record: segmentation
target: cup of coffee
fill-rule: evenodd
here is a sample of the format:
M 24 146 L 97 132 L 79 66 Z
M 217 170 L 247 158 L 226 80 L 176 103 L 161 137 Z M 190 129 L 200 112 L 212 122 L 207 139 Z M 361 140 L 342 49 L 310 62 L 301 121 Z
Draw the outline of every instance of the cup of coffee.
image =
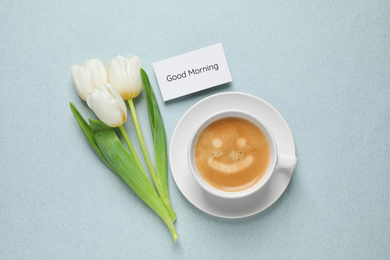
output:
M 255 192 L 265 185 L 270 178 L 277 167 L 290 169 L 295 167 L 297 160 L 296 156 L 278 154 L 277 147 L 273 135 L 265 125 L 257 118 L 251 114 L 240 110 L 227 110 L 215 114 L 204 120 L 195 130 L 190 139 L 188 147 L 188 160 L 189 166 L 194 177 L 201 187 L 209 193 L 222 198 L 241 198 L 249 195 Z

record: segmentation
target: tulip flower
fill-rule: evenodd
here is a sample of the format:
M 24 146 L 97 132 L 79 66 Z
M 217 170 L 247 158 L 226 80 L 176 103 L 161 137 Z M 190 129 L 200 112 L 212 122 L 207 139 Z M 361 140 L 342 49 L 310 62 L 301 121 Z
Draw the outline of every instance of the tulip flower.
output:
M 126 121 L 127 115 L 127 109 L 125 103 L 119 94 L 116 90 L 111 84 L 108 83 L 97 88 L 93 91 L 87 96 L 87 105 L 91 108 L 98 118 L 102 121 L 107 125 L 111 127 L 118 127 L 122 125 Z
M 160 179 L 155 170 L 149 155 L 142 133 L 134 105 L 133 99 L 139 95 L 143 88 L 143 83 L 141 75 L 142 65 L 140 59 L 136 56 L 127 55 L 126 58 L 118 56 L 108 63 L 107 69 L 108 77 L 110 82 L 116 89 L 119 92 L 123 99 L 128 101 L 140 145 L 149 171 L 153 181 L 159 194 L 163 199 L 163 201 L 167 208 L 173 220 L 176 220 L 176 214 L 171 207 L 166 185 Z
M 140 69 L 142 66 L 140 59 L 136 56 L 127 55 L 126 58 L 118 56 L 108 63 L 107 70 L 109 81 L 117 90 L 120 94 L 124 100 L 131 99 L 137 97 L 142 90 L 142 80 L 140 74 Z
M 100 120 L 110 127 L 118 127 L 123 135 L 132 155 L 135 159 L 139 166 L 143 169 L 140 161 L 133 147 L 125 129 L 123 125 L 126 120 L 127 116 L 127 110 L 125 102 L 115 88 L 109 83 L 108 83 L 97 88 L 93 91 L 87 96 L 87 104 Z M 145 175 L 147 173 L 143 171 Z
M 103 64 L 100 60 L 96 59 L 92 59 L 85 62 L 81 65 L 73 65 L 71 68 L 71 75 L 77 92 L 81 98 L 85 101 L 89 93 L 90 93 L 95 89 L 101 85 L 108 83 L 108 77 L 105 68 Z

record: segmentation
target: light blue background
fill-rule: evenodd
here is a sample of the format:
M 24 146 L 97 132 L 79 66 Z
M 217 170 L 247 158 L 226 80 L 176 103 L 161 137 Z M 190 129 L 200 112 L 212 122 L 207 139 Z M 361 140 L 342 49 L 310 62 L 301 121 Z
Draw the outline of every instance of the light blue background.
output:
M 0 3 L 1 134 L 0 139 L 0 259 L 207 259 L 322 259 L 390 259 L 390 135 L 390 1 L 202 1 L 4 1 Z M 254 216 L 238 220 L 220 219 L 201 212 L 183 197 L 169 172 L 170 192 L 173 206 L 179 216 L 176 225 L 180 240 L 173 244 L 169 231 L 160 219 L 136 197 L 128 187 L 104 166 L 86 142 L 69 109 L 69 102 L 73 101 L 86 118 L 95 117 L 74 90 L 69 67 L 96 57 L 106 64 L 117 55 L 135 54 L 140 57 L 155 89 L 165 123 L 169 142 L 177 123 L 186 110 L 198 101 L 212 94 L 228 91 L 238 91 L 256 95 L 273 105 L 285 118 L 293 134 L 299 162 L 289 186 L 280 199 L 268 209 Z M 219 42 L 223 44 L 234 82 L 167 103 L 162 102 L 151 63 Z M 135 102 L 148 145 L 151 150 L 151 140 L 143 92 Z M 138 148 L 132 122 L 131 117 L 125 125 Z

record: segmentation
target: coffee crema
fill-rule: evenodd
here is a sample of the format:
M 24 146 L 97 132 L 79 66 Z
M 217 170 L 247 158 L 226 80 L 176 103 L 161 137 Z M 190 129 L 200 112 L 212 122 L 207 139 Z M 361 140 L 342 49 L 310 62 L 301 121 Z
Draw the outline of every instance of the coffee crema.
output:
M 260 128 L 248 120 L 237 117 L 227 117 L 216 121 L 212 123 L 203 130 L 198 139 L 195 148 L 195 164 L 202 178 L 212 186 L 220 190 L 232 192 L 246 189 L 254 185 L 264 176 L 270 161 L 270 147 L 266 137 Z

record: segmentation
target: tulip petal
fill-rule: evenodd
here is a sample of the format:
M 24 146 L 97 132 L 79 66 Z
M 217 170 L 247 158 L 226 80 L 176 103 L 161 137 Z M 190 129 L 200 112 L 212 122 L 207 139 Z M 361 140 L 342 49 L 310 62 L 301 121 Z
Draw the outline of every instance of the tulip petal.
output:
M 95 87 L 90 78 L 86 69 L 78 65 L 73 65 L 71 68 L 71 75 L 77 92 L 80 97 L 85 101 L 88 94 L 93 91 Z
M 96 59 L 92 59 L 87 61 L 83 63 L 82 67 L 84 67 L 88 73 L 90 77 L 96 88 L 109 82 L 108 81 L 107 73 L 103 64 L 100 60 Z
M 142 81 L 140 73 L 140 69 L 142 68 L 142 64 L 140 59 L 136 56 L 133 56 L 129 54 L 126 58 L 127 64 L 127 72 L 131 88 L 132 88 L 132 94 L 131 98 L 135 98 L 139 95 L 143 88 Z
M 117 90 L 124 100 L 131 98 L 133 92 L 130 86 L 130 84 L 126 70 L 127 65 L 125 57 L 120 56 L 115 57 L 112 61 L 108 63 L 107 69 L 108 73 L 108 77 L 110 82 L 115 88 Z
M 120 111 L 122 118 L 123 123 L 124 123 L 127 117 L 127 108 L 125 103 L 121 96 L 115 88 L 109 83 L 107 83 L 106 86 L 108 90 L 111 94 L 115 101 Z

